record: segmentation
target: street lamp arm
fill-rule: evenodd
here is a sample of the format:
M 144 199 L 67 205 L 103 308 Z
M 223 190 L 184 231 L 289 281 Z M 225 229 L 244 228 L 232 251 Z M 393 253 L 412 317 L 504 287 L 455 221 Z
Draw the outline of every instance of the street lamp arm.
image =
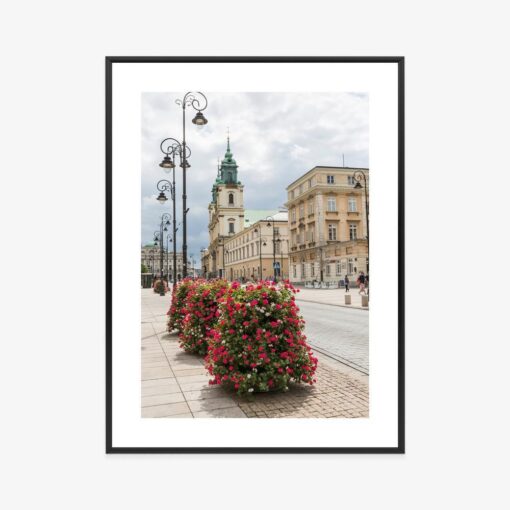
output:
M 171 153 L 173 154 L 177 151 L 181 151 L 182 147 L 180 143 L 175 139 L 171 137 L 170 137 L 163 139 L 160 145 L 161 152 L 162 152 L 167 155 Z M 165 142 L 170 142 L 169 141 L 173 142 L 169 145 Z M 167 147 L 165 151 L 164 146 L 167 145 Z
M 366 175 L 362 170 L 357 170 L 353 172 L 353 177 L 356 181 L 361 182 L 362 178 L 366 187 L 367 182 Z
M 157 182 L 157 190 L 161 192 L 168 191 L 170 191 L 173 199 L 175 190 L 174 187 L 170 181 L 164 179 Z
M 177 105 L 181 106 L 184 110 L 188 106 L 192 106 L 195 110 L 200 112 L 206 109 L 208 105 L 208 101 L 206 97 L 203 93 L 198 91 L 196 92 L 190 92 L 192 91 L 186 93 L 183 99 L 178 99 L 175 101 Z M 199 94 L 202 98 L 197 98 L 195 94 Z M 206 105 L 202 106 L 203 102 Z

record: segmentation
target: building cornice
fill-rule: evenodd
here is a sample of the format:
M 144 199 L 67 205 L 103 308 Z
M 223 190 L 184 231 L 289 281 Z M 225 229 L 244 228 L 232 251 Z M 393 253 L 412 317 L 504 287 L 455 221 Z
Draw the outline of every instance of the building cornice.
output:
M 347 171 L 345 170 L 353 171 L 360 170 L 364 171 L 369 172 L 369 168 L 361 167 L 343 167 L 329 166 L 325 166 L 319 165 L 321 166 L 316 166 L 311 169 L 294 181 L 287 186 L 286 189 L 287 191 L 292 187 L 297 184 L 302 180 L 306 180 L 314 171 L 319 171 L 322 169 L 326 170 L 330 170 Z

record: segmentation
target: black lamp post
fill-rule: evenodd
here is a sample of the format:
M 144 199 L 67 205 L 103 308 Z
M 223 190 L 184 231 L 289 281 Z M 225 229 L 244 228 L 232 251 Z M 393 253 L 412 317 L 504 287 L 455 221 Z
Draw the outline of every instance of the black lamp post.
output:
M 168 231 L 168 227 L 170 224 L 171 214 L 165 213 L 161 216 L 160 229 L 158 234 L 157 230 L 154 234 L 155 246 L 159 243 L 160 251 L 160 276 L 162 285 L 161 287 L 160 296 L 164 296 L 165 294 L 163 281 L 164 275 L 163 269 L 164 265 L 164 232 Z
M 157 184 L 157 188 L 160 192 L 157 199 L 160 204 L 164 205 L 168 199 L 166 196 L 165 191 L 169 191 L 173 204 L 172 236 L 173 242 L 173 283 L 176 284 L 177 259 L 176 248 L 176 238 L 177 232 L 175 212 L 176 205 L 175 204 L 175 184 L 170 183 L 168 180 L 160 180 Z
M 163 140 L 160 145 L 160 149 L 165 155 L 164 160 L 158 165 L 168 173 L 172 169 L 172 184 L 167 180 L 162 180 L 157 183 L 157 188 L 160 193 L 156 199 L 163 205 L 168 200 L 164 192 L 169 190 L 172 201 L 173 231 L 172 230 L 173 244 L 173 283 L 175 284 L 177 280 L 177 252 L 176 248 L 177 238 L 176 215 L 176 197 L 175 174 L 175 161 L 176 155 L 179 155 L 180 161 L 180 167 L 184 168 L 190 166 L 187 162 L 185 163 L 184 153 L 188 158 L 191 154 L 191 150 L 187 146 L 185 151 L 182 145 L 175 139 L 170 137 Z M 184 219 L 185 222 L 185 214 Z
M 283 271 L 283 240 L 280 238 L 279 238 L 275 241 L 278 243 L 280 252 L 280 277 L 283 281 L 284 276 Z
M 274 279 L 275 283 L 277 281 L 276 268 L 276 239 L 275 222 L 274 218 L 270 216 L 266 217 L 267 222 L 268 220 L 267 226 L 270 227 L 272 226 L 272 231 L 273 253 L 273 265 Z
M 353 178 L 356 182 L 353 189 L 360 189 L 364 188 L 365 202 L 365 215 L 366 219 L 367 239 L 367 277 L 369 273 L 369 219 L 369 204 L 368 197 L 367 178 L 365 173 L 361 170 L 356 170 L 353 174 Z M 360 183 L 363 179 L 363 185 Z
M 259 253 L 259 279 L 262 280 L 262 246 L 266 246 L 266 240 L 262 235 L 262 227 L 260 230 L 260 233 L 258 229 L 254 229 L 254 233 L 258 233 Z
M 207 108 L 208 102 L 206 96 L 200 92 L 189 92 L 184 95 L 183 100 L 177 99 L 175 103 L 182 107 L 182 120 L 183 132 L 181 148 L 183 176 L 182 204 L 183 206 L 183 256 L 184 266 L 183 270 L 185 278 L 187 275 L 187 221 L 186 217 L 188 210 L 186 204 L 187 197 L 186 192 L 186 169 L 190 166 L 187 161 L 186 130 L 186 108 L 190 106 L 197 112 L 191 122 L 200 127 L 205 125 L 208 121 L 201 112 Z M 197 98 L 196 94 L 202 96 Z
M 172 238 L 170 233 L 167 233 L 166 240 L 166 263 L 167 275 L 169 282 L 170 280 L 170 276 L 169 257 L 169 242 L 172 241 Z M 175 276 L 175 271 L 174 274 Z M 172 280 L 174 277 L 173 275 L 173 277 Z

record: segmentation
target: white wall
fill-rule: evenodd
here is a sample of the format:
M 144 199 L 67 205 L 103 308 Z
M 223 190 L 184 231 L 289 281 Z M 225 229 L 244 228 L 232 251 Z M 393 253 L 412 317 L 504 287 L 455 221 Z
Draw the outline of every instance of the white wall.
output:
M 271 508 L 420 509 L 509 508 L 507 487 L 509 450 L 508 366 L 509 352 L 506 287 L 508 252 L 500 240 L 507 232 L 497 221 L 507 216 L 509 84 L 507 48 L 509 41 L 504 2 L 385 1 L 296 3 L 261 0 L 253 10 L 243 2 L 119 2 L 31 2 L 5 3 L 2 9 L 2 178 L 2 238 L 17 246 L 13 253 L 4 249 L 2 291 L 10 311 L 2 315 L 1 387 L 2 391 L 1 460 L 3 471 L 0 506 L 10 509 L 171 508 Z M 166 55 L 170 54 L 309 55 L 406 55 L 407 61 L 407 454 L 403 456 L 104 456 L 104 313 L 103 309 L 104 55 Z M 490 269 L 494 286 L 477 286 L 482 254 L 474 255 L 473 247 L 482 232 L 491 252 L 485 259 L 497 261 Z M 4 270 L 9 266 L 30 267 L 36 249 L 40 266 L 27 286 L 19 273 Z M 64 242 L 69 254 L 59 261 L 67 270 L 56 280 L 54 272 L 54 248 Z M 30 250 L 19 249 L 28 226 Z M 482 209 L 490 190 L 490 210 Z M 28 203 L 21 197 L 26 191 L 34 198 Z

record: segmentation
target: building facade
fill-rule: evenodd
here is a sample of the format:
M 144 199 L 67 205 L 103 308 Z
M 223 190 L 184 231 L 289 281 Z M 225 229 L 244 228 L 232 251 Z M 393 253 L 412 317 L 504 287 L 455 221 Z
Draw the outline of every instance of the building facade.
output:
M 275 210 L 244 210 L 244 187 L 238 177 L 238 165 L 232 154 L 228 137 L 225 156 L 218 168 L 217 177 L 212 188 L 212 199 L 209 205 L 209 244 L 208 248 L 201 251 L 201 271 L 208 278 L 221 278 L 245 280 L 252 278 L 271 277 L 276 267 L 277 275 L 288 274 L 288 225 L 286 213 Z M 273 222 L 275 227 L 274 244 L 273 241 Z M 275 247 L 273 258 L 273 243 Z
M 354 171 L 362 170 L 368 178 L 368 168 L 354 168 L 318 166 L 313 168 L 287 187 L 288 199 L 287 206 L 289 214 L 288 222 L 290 235 L 290 280 L 298 284 L 311 281 L 337 282 L 347 275 L 352 282 L 358 273 L 362 271 L 368 274 L 368 247 L 366 218 L 365 189 L 355 189 Z
M 148 272 L 157 275 L 161 273 L 161 262 L 160 249 L 158 246 L 150 245 L 146 245 L 141 248 L 141 263 L 147 267 Z M 173 280 L 173 252 L 165 249 L 163 251 L 163 274 Z M 183 257 L 182 252 L 177 252 L 177 279 L 181 279 L 183 274 Z
M 288 217 L 287 212 L 272 210 L 265 211 L 255 210 L 245 210 L 245 228 L 240 232 L 229 237 L 224 241 L 225 259 L 225 272 L 227 279 L 231 281 L 236 280 L 242 281 L 272 278 L 288 278 L 288 255 L 289 251 L 288 236 Z

